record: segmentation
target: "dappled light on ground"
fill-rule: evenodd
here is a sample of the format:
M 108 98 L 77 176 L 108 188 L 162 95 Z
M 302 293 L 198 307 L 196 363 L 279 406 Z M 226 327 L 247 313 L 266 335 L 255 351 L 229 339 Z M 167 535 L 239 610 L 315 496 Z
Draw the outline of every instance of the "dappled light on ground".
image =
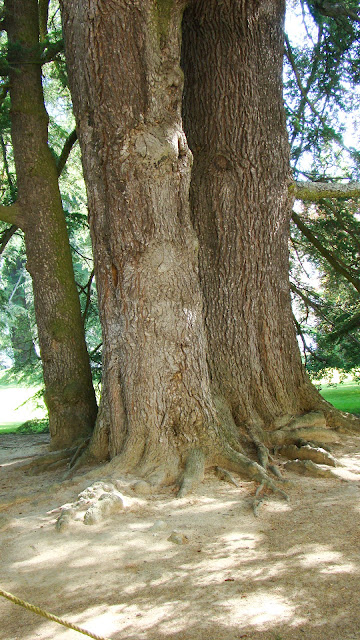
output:
M 359 438 L 347 437 L 335 453 L 341 460 L 342 478 L 316 479 L 287 474 L 290 503 L 272 497 L 261 507 L 259 517 L 255 518 L 251 508 L 254 484 L 240 480 L 240 489 L 220 481 L 210 473 L 195 495 L 177 501 L 168 490 L 144 500 L 98 524 L 87 526 L 77 519 L 65 532 L 56 531 L 57 506 L 72 502 L 89 483 L 85 475 L 59 486 L 54 483 L 61 478 L 61 472 L 55 477 L 48 473 L 33 477 L 21 471 L 23 458 L 19 455 L 12 465 L 1 467 L 1 486 L 0 523 L 2 569 L 1 584 L 2 588 L 98 634 L 116 640 L 236 640 L 242 638 L 257 640 L 352 640 L 359 637 L 360 615 L 354 599 L 360 588 L 359 524 L 360 495 Z M 0 631 L 4 640 L 77 640 L 78 634 L 36 616 L 4 600 L 0 601 L 0 616 L 5 622 Z M 175 544 L 170 537 L 173 531 L 181 533 L 182 544 Z M 124 492 L 129 491 L 129 481 L 124 478 Z

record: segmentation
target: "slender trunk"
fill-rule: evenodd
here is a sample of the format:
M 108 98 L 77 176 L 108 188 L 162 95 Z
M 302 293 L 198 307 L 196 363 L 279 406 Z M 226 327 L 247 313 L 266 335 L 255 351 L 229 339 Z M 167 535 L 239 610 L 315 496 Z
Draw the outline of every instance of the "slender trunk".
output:
M 194 158 L 191 187 L 191 201 L 193 222 L 199 239 L 200 278 L 205 302 L 205 313 L 211 377 L 216 390 L 228 405 L 238 426 L 273 428 L 291 416 L 314 407 L 317 403 L 304 374 L 297 345 L 290 303 L 288 243 L 291 210 L 289 152 L 282 97 L 283 20 L 285 5 L 284 0 L 239 1 L 227 0 L 220 5 L 216 0 L 193 0 L 185 13 L 183 23 L 183 52 L 182 61 L 185 77 L 183 109 L 185 130 Z
M 36 0 L 6 0 L 6 27 L 8 34 L 9 51 L 12 136 L 18 186 L 18 203 L 21 213 L 21 225 L 25 233 L 27 268 L 32 277 L 36 318 L 44 373 L 46 399 L 49 415 L 52 448 L 66 447 L 91 433 L 96 415 L 96 404 L 85 341 L 78 296 L 76 288 L 66 227 L 59 190 L 56 165 L 47 143 L 48 117 L 44 105 L 38 47 L 39 37 L 38 4 Z
M 23 272 L 24 266 L 18 257 L 16 263 L 9 266 L 7 277 L 8 282 L 12 289 L 10 305 L 15 305 L 15 310 L 13 316 L 13 321 L 11 327 L 10 336 L 14 362 L 15 367 L 19 369 L 26 365 L 30 365 L 38 360 L 32 336 L 31 326 L 23 284 Z

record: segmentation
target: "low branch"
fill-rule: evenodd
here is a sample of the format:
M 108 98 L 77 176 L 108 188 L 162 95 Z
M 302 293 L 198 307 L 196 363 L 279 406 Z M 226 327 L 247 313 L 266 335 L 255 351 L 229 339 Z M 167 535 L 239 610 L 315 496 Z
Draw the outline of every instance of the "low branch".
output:
M 15 225 L 21 228 L 23 223 L 22 221 L 21 210 L 17 203 L 10 205 L 6 206 L 4 205 L 0 205 L 0 220 L 11 225 Z
M 77 134 L 75 128 L 69 135 L 66 140 L 63 147 L 62 151 L 56 163 L 57 168 L 59 178 L 65 166 L 71 151 L 73 147 L 77 140 Z
M 58 41 L 53 43 L 49 43 L 46 47 L 41 55 L 40 60 L 40 64 L 45 64 L 54 60 L 58 55 L 60 53 L 64 51 L 64 42 L 62 38 Z
M 331 323 L 329 319 L 325 314 L 320 304 L 315 302 L 307 295 L 294 284 L 295 283 L 290 282 L 290 290 L 301 298 L 305 304 L 314 310 L 316 314 L 324 320 Z
M 2 234 L 0 240 L 0 255 L 3 253 L 8 243 L 13 235 L 14 235 L 18 228 L 16 225 L 12 225 L 6 229 L 5 230 Z
M 324 247 L 318 239 L 304 223 L 296 212 L 292 211 L 292 219 L 296 225 L 303 234 L 335 270 L 335 271 L 341 275 L 354 286 L 356 290 L 360 293 L 360 280 L 351 274 L 350 268 L 345 265 L 336 255 Z
M 351 199 L 360 198 L 360 182 L 338 183 L 328 183 L 304 181 L 296 181 L 294 191 L 295 198 L 300 200 L 314 202 L 314 203 L 324 198 L 334 198 Z

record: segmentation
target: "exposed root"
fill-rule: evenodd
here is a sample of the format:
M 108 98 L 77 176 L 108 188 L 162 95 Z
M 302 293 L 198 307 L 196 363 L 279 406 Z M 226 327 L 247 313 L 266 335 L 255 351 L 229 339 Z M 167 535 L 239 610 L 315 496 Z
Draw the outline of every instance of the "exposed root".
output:
M 332 455 L 322 448 L 317 447 L 317 448 L 310 446 L 309 444 L 298 446 L 294 444 L 288 444 L 290 445 L 285 445 L 277 449 L 277 451 L 280 455 L 289 459 L 290 460 L 309 460 L 318 464 L 323 464 L 335 467 L 336 465 L 336 460 Z
M 287 481 L 282 475 L 279 469 L 276 465 L 272 464 L 271 463 L 268 467 L 269 471 L 279 480 L 283 482 L 287 482 Z
M 265 487 L 272 492 L 279 495 L 286 500 L 288 500 L 287 494 L 277 486 L 267 473 L 264 468 L 243 454 L 237 452 L 227 445 L 225 449 L 227 459 L 229 463 L 230 468 L 242 475 L 244 475 L 254 481 L 259 483 L 262 491 Z
M 80 443 L 80 444 L 77 448 L 74 454 L 69 463 L 69 468 L 70 470 L 74 466 L 76 462 L 84 452 L 88 445 L 90 440 L 90 438 L 89 438 Z
M 281 446 L 287 444 L 296 443 L 304 439 L 307 443 L 313 441 L 323 443 L 335 443 L 339 441 L 339 437 L 337 433 L 331 429 L 314 426 L 303 427 L 292 429 L 282 429 L 274 431 L 268 434 L 268 439 L 273 446 Z
M 339 478 L 329 469 L 323 469 L 316 464 L 310 460 L 292 460 L 285 463 L 285 468 L 290 471 L 303 475 L 320 478 Z
M 228 471 L 222 468 L 223 467 L 216 466 L 215 469 L 215 474 L 219 479 L 227 482 L 239 488 L 240 486 L 239 484 Z
M 258 487 L 255 493 L 255 496 L 252 507 L 253 507 L 254 516 L 257 517 L 260 506 L 267 500 L 267 495 L 261 495 L 261 493 L 265 487 L 264 483 L 261 483 Z
M 177 498 L 182 498 L 201 483 L 204 477 L 205 467 L 205 455 L 203 451 L 199 449 L 193 449 L 189 454 L 186 461 L 184 473 L 179 492 L 178 491 Z
M 37 457 L 30 462 L 21 466 L 22 470 L 28 472 L 33 475 L 39 474 L 47 470 L 51 470 L 52 471 L 58 467 L 66 464 L 71 458 L 74 454 L 77 448 L 68 449 L 47 453 Z

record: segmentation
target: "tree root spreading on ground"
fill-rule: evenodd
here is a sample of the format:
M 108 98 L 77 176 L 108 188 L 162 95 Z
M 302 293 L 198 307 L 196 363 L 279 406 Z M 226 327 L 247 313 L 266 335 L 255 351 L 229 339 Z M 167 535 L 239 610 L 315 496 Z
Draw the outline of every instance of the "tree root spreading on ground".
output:
M 183 498 L 195 489 L 203 480 L 206 467 L 213 469 L 217 478 L 237 487 L 241 486 L 230 472 L 234 472 L 255 482 L 257 486 L 252 506 L 254 515 L 258 515 L 260 507 L 270 494 L 277 495 L 285 500 L 289 499 L 287 494 L 278 486 L 278 482 L 288 482 L 279 469 L 320 478 L 339 477 L 324 466 L 336 467 L 336 461 L 329 451 L 326 443 L 339 442 L 339 436 L 335 430 L 326 427 L 324 414 L 318 411 L 291 418 L 284 426 L 273 431 L 252 430 L 248 428 L 248 435 L 256 454 L 257 462 L 236 447 L 222 441 L 222 452 L 218 457 L 221 466 L 206 453 L 200 446 L 196 446 L 188 452 L 183 473 L 178 486 L 177 498 Z M 122 495 L 123 487 L 118 479 L 121 466 L 114 464 L 116 458 L 102 468 L 102 478 L 109 478 L 109 482 L 104 481 L 96 482 L 80 494 L 75 502 L 61 507 L 56 526 L 58 531 L 65 531 L 73 520 L 79 520 L 79 513 L 84 512 L 82 519 L 85 524 L 94 524 L 111 515 L 120 512 L 129 505 L 131 501 L 147 497 L 166 481 L 166 469 L 156 469 L 141 476 L 130 486 L 131 493 L 139 498 Z M 70 449 L 48 453 L 21 467 L 25 471 L 34 474 L 52 470 L 67 463 L 68 467 L 65 479 L 72 477 L 78 468 L 89 462 L 87 440 L 78 446 Z M 86 476 L 93 479 L 97 470 L 93 468 Z M 286 464 L 273 458 L 279 456 L 287 459 Z

